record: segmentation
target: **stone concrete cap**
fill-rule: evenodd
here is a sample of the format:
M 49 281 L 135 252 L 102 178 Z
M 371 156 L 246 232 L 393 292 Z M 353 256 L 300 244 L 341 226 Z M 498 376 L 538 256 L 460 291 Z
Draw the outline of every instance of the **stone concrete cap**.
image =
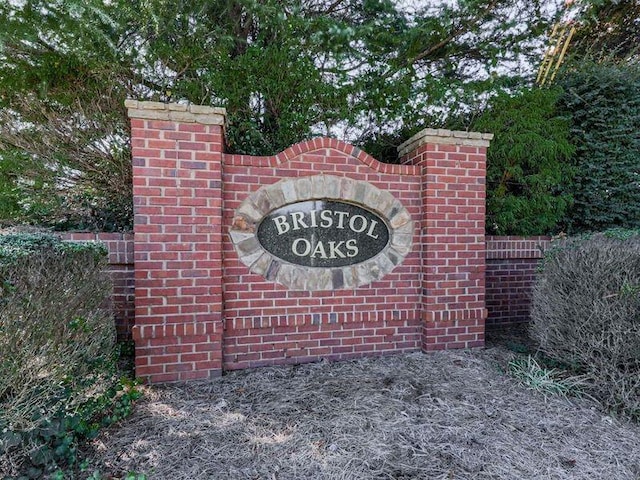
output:
M 404 142 L 397 148 L 399 156 L 403 156 L 409 153 L 425 143 L 440 144 L 450 144 L 468 146 L 481 146 L 488 147 L 494 135 L 490 133 L 459 131 L 455 131 L 443 129 L 439 129 L 425 128 Z
M 185 123 L 195 123 L 211 125 L 220 125 L 224 127 L 226 123 L 226 108 L 190 104 L 189 102 L 172 103 L 168 103 L 127 99 L 124 104 L 128 109 L 128 114 L 130 118 L 140 118 L 153 120 L 174 121 Z

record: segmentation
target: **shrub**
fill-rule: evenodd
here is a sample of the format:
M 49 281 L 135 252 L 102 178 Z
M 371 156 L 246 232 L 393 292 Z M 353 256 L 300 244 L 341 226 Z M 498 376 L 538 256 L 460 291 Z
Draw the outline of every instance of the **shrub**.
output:
M 565 240 L 547 254 L 533 293 L 532 320 L 530 326 L 531 335 L 538 342 L 542 351 L 553 359 L 565 364 L 577 374 L 584 375 L 588 393 L 599 400 L 606 408 L 640 419 L 640 232 L 611 231 L 603 234 L 598 234 Z
M 40 478 L 59 467 L 76 461 L 77 438 L 90 435 L 96 430 L 96 414 L 111 405 L 117 396 L 117 387 L 114 321 L 105 306 L 111 290 L 111 283 L 105 271 L 105 248 L 94 244 L 75 244 L 62 242 L 51 235 L 0 235 L 0 349 L 2 356 L 0 363 L 0 473 L 5 477 L 20 475 L 27 478 Z
M 574 148 L 569 141 L 569 119 L 559 115 L 556 105 L 563 91 L 557 88 L 552 89 L 532 88 L 514 92 L 502 92 L 491 99 L 485 111 L 450 124 L 451 128 L 493 133 L 494 137 L 487 152 L 487 233 L 497 235 L 532 235 L 556 233 L 561 229 L 560 224 L 572 202 L 571 194 L 564 187 L 572 179 L 573 172 L 570 161 Z
M 484 132 L 492 132 L 495 136 L 487 153 L 487 232 L 500 235 L 531 235 L 545 233 L 558 233 L 558 225 L 571 203 L 571 195 L 561 187 L 574 175 L 568 163 L 574 148 L 569 142 L 569 122 L 557 114 L 556 102 L 561 92 L 556 89 L 532 89 L 522 91 L 515 95 L 501 94 L 492 100 L 491 107 L 473 122 L 472 130 Z
M 566 221 L 569 233 L 603 230 L 616 227 L 640 228 L 640 66 L 603 62 L 599 64 L 583 61 L 574 69 L 569 69 L 559 81 L 565 92 L 558 105 L 571 119 L 571 142 L 576 147 L 573 159 L 576 174 L 572 184 L 568 186 L 574 198 L 574 206 L 567 211 Z

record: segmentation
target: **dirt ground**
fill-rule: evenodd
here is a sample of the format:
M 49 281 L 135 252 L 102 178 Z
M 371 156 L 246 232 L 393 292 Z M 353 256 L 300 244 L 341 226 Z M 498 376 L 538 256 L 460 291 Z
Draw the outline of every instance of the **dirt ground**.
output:
M 350 479 L 640 479 L 640 425 L 627 423 L 602 413 L 591 400 L 546 397 L 522 386 L 505 372 L 505 365 L 515 354 L 505 347 L 504 337 L 483 350 L 401 355 L 339 363 L 323 363 L 235 372 L 208 383 L 147 388 L 132 417 L 95 439 L 95 465 L 102 465 L 102 471 L 118 478 L 130 471 L 147 474 L 149 479 L 345 480 Z

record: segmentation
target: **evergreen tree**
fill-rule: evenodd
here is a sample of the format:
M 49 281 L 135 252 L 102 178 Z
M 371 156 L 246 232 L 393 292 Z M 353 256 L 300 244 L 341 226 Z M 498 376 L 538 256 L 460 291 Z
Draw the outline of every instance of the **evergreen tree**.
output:
M 566 187 L 572 179 L 573 171 L 570 161 L 574 148 L 569 141 L 569 119 L 558 114 L 557 103 L 562 90 L 558 88 L 552 89 L 531 88 L 513 94 L 502 92 L 491 100 L 488 108 L 467 123 L 471 130 L 495 133 L 487 155 L 487 233 L 499 235 L 535 235 L 557 233 L 562 228 L 560 223 L 572 202 L 571 194 Z
M 600 231 L 615 227 L 640 228 L 640 69 L 637 65 L 611 62 L 596 63 L 584 61 L 566 72 L 559 82 L 565 92 L 561 99 L 561 107 L 571 119 L 571 141 L 576 149 L 572 160 L 576 173 L 574 183 L 570 186 L 575 202 L 568 214 L 566 220 L 571 233 L 586 231 Z
M 451 112 L 458 113 L 491 92 L 532 73 L 526 58 L 539 52 L 535 49 L 555 12 L 545 0 L 460 0 L 456 2 L 425 2 L 410 10 L 388 0 L 26 0 L 0 3 L 0 174 L 6 186 L 3 210 L 13 218 L 58 226 L 121 229 L 131 225 L 131 203 L 128 122 L 123 104 L 125 97 L 161 101 L 187 100 L 194 103 L 227 107 L 230 124 L 229 139 L 233 152 L 269 155 L 316 134 L 339 135 L 357 145 L 399 129 L 409 132 L 426 125 L 441 126 Z

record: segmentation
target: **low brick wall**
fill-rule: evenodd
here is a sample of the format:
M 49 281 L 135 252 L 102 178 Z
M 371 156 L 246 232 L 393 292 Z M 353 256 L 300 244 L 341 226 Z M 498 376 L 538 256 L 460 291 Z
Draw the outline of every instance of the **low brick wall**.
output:
M 486 258 L 486 306 L 488 310 L 486 325 L 491 326 L 527 322 L 530 314 L 532 288 L 536 277 L 539 262 L 545 250 L 549 248 L 550 238 L 545 236 L 527 237 L 492 237 L 488 236 L 486 241 L 487 245 Z
M 504 325 L 528 321 L 531 304 L 531 291 L 542 254 L 549 246 L 551 238 L 542 236 L 530 237 L 500 237 L 486 236 L 486 243 L 486 298 L 488 314 L 486 325 Z M 134 323 L 134 292 L 133 233 L 66 233 L 62 238 L 78 241 L 100 241 L 109 249 L 110 270 L 114 286 L 112 306 L 120 339 L 131 339 L 131 329 Z M 334 343 L 350 351 L 360 351 L 366 348 L 365 343 L 374 344 L 391 333 L 372 321 L 368 324 L 372 342 L 365 342 L 348 329 L 343 334 L 343 338 L 337 340 L 326 335 L 313 335 L 315 327 L 308 331 L 300 331 L 296 341 L 306 345 L 311 342 L 313 348 L 324 351 L 327 343 Z M 255 332 L 264 330 L 265 342 L 270 335 L 277 335 L 277 325 L 274 330 L 268 325 L 270 320 L 266 319 L 258 324 L 244 325 L 236 331 L 237 337 L 227 343 L 225 349 L 228 355 L 233 355 L 237 350 L 258 351 L 243 340 L 242 331 L 251 328 Z M 399 321 L 393 335 L 400 335 L 399 340 L 406 348 L 414 348 L 418 341 L 419 333 L 413 325 L 405 325 L 405 321 Z M 324 321 L 319 318 L 318 322 L 331 324 L 332 320 L 328 316 Z M 352 326 L 357 329 L 357 318 Z
M 62 239 L 73 241 L 98 241 L 105 245 L 109 253 L 109 272 L 113 282 L 113 293 L 111 306 L 115 317 L 118 339 L 131 339 L 134 322 L 134 262 L 133 251 L 134 245 L 132 233 L 66 233 L 61 235 Z

